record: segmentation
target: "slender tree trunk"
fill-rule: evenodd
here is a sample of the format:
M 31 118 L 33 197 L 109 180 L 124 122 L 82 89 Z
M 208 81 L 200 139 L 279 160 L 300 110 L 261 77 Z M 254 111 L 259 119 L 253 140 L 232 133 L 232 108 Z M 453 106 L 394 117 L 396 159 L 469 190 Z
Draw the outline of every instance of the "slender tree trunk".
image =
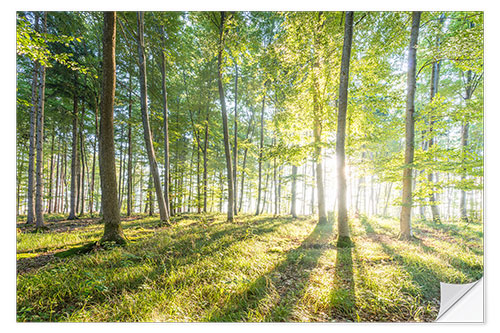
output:
M 208 137 L 209 131 L 208 133 L 209 119 L 209 109 L 207 108 L 206 112 L 205 133 L 204 143 L 203 156 L 203 212 L 206 213 L 207 211 L 207 175 L 208 177 L 207 171 L 208 155 L 207 157 L 208 141 Z
M 70 196 L 70 210 L 68 220 L 72 220 L 77 219 L 76 214 L 76 195 L 77 173 L 78 147 L 77 132 L 78 134 L 78 98 L 75 90 L 73 98 L 73 110 L 72 145 L 71 175 Z
M 225 27 L 225 13 L 221 11 L 220 15 L 221 19 L 220 24 L 220 32 L 218 55 L 218 88 L 221 107 L 223 127 L 224 143 L 226 162 L 228 186 L 228 206 L 227 215 L 228 221 L 232 222 L 234 215 L 234 191 L 232 167 L 231 155 L 229 139 L 227 114 L 226 109 L 225 99 L 222 76 L 222 54 L 224 49 Z
M 346 12 L 345 23 L 343 49 L 340 73 L 339 94 L 339 102 L 337 126 L 336 145 L 338 184 L 338 190 L 337 194 L 338 204 L 338 237 L 337 246 L 351 246 L 351 241 L 348 221 L 347 202 L 347 185 L 345 171 L 345 141 L 346 121 L 348 98 L 349 72 L 353 31 L 353 19 L 354 13 L 350 11 Z
M 400 237 L 406 239 L 410 239 L 413 235 L 411 227 L 412 190 L 412 169 L 411 165 L 414 159 L 414 104 L 416 85 L 416 49 L 418 40 L 421 12 L 413 12 L 412 17 L 411 39 L 410 41 L 408 65 L 407 90 L 406 115 L 406 123 L 405 130 L 406 134 L 405 163 L 405 168 L 403 171 L 402 205 L 400 221 Z
M 99 135 L 98 114 L 99 113 L 97 97 L 95 99 L 95 138 L 93 148 L 92 170 L 91 175 L 90 194 L 89 203 L 90 213 L 92 217 L 93 215 L 94 198 L 95 192 L 94 194 L 95 182 L 95 172 L 97 147 L 97 143 Z
M 48 204 L 48 209 L 47 213 L 50 214 L 52 213 L 53 195 L 52 197 L 53 190 L 52 192 L 53 187 L 53 183 L 54 171 L 53 173 L 54 167 L 54 155 L 55 135 L 55 128 L 53 128 L 52 133 L 51 146 L 49 174 L 49 183 Z
M 150 167 L 150 171 L 152 175 L 156 192 L 156 198 L 158 202 L 161 222 L 168 222 L 167 210 L 165 200 L 162 191 L 159 173 L 152 141 L 148 112 L 147 89 L 146 66 L 146 59 L 144 49 L 144 12 L 137 12 L 138 36 L 138 44 L 139 64 L 140 80 L 141 102 L 142 119 L 145 143 Z
M 432 218 L 434 222 L 440 222 L 440 217 L 439 208 L 436 202 L 436 196 L 434 182 L 434 174 L 432 171 L 428 173 L 428 180 L 431 185 L 431 192 L 429 198 L 430 203 L 431 207 Z M 440 65 L 440 61 L 433 62 L 431 77 L 430 101 L 433 102 L 434 98 L 438 91 L 439 79 Z M 434 142 L 434 137 L 432 133 L 435 119 L 435 115 L 431 114 L 429 122 L 429 133 L 428 150 L 432 149 Z M 436 43 L 439 45 L 439 38 Z
M 81 163 L 82 167 L 81 180 L 81 195 L 80 214 L 78 215 L 82 216 L 84 213 L 85 207 L 85 170 L 86 166 L 85 149 L 85 144 L 82 131 L 84 119 L 83 120 L 84 113 L 83 104 L 82 106 L 82 116 L 80 130 L 80 145 Z
M 171 219 L 170 218 L 170 204 L 169 206 L 170 198 L 169 190 L 170 184 L 170 155 L 169 138 L 168 115 L 168 105 L 166 85 L 166 64 L 164 34 L 164 28 L 162 24 L 161 29 L 161 38 L 163 46 L 163 49 L 161 53 L 161 63 L 162 85 L 162 97 L 163 117 L 164 151 L 165 156 L 164 161 L 164 197 L 166 212 L 167 220 Z
M 40 63 L 36 61 L 33 66 L 32 93 L 31 101 L 30 122 L 29 151 L 28 174 L 27 204 L 27 218 L 26 225 L 34 224 L 35 220 L 35 176 L 36 140 L 36 126 L 37 120 L 39 91 L 38 86 L 38 82 L 40 67 Z M 35 14 L 35 31 L 38 31 L 39 19 L 37 11 Z
M 37 148 L 36 163 L 36 193 L 35 204 L 36 226 L 37 229 L 44 227 L 43 206 L 43 158 L 44 124 L 44 112 L 45 90 L 45 82 L 46 68 L 42 64 L 40 67 L 40 77 L 38 91 L 38 109 L 36 131 L 37 129 L 36 143 L 37 141 L 36 150 Z M 43 30 L 45 34 L 47 31 L 47 14 L 45 11 L 43 21 Z
M 318 74 L 321 69 L 321 62 L 319 56 L 316 56 L 312 65 L 313 105 L 313 127 L 314 149 L 314 161 L 316 165 L 316 178 L 318 201 L 318 223 L 326 223 L 327 221 L 325 202 L 323 174 L 322 151 L 321 143 L 322 135 L 322 104 L 319 97 L 320 91 L 320 86 Z M 322 13 L 318 12 L 318 24 L 314 36 L 314 48 L 317 49 L 320 47 L 320 37 L 323 33 L 322 28 L 322 24 L 320 24 Z
M 123 197 L 122 194 L 122 181 L 124 174 L 124 165 L 123 140 L 120 144 L 119 152 L 119 162 L 118 183 L 118 201 L 119 211 L 121 211 Z M 123 127 L 120 131 L 121 132 L 123 131 Z
M 297 173 L 297 167 L 296 165 L 292 165 L 292 175 L 291 194 L 291 211 L 290 213 L 294 219 L 295 218 L 297 217 L 296 208 L 296 200 L 297 196 L 296 193 Z
M 311 215 L 313 215 L 316 213 L 315 196 L 315 191 L 314 182 L 316 179 L 316 170 L 314 161 L 311 161 L 312 178 L 311 187 Z
M 132 171 L 132 151 L 133 153 L 132 144 L 132 94 L 131 83 L 132 79 L 130 74 L 129 78 L 130 82 L 129 87 L 130 88 L 129 93 L 128 119 L 128 130 L 127 134 L 128 138 L 128 150 L 127 173 L 127 211 L 126 215 L 128 218 L 131 214 L 133 209 L 132 200 L 133 200 L 132 195 L 133 178 Z
M 302 182 L 302 206 L 301 211 L 302 215 L 305 215 L 306 213 L 306 196 L 307 188 L 306 184 L 307 176 L 307 162 L 306 162 L 303 167 Z
M 260 123 L 260 145 L 259 149 L 258 166 L 258 184 L 257 203 L 256 214 L 254 215 L 258 215 L 259 213 L 261 197 L 262 187 L 262 167 L 263 153 L 264 131 L 264 119 L 265 99 L 266 95 L 265 92 L 263 98 L 262 103 L 262 107 Z
M 104 233 L 100 241 L 113 241 L 119 243 L 126 243 L 120 220 L 117 190 L 114 139 L 113 108 L 115 95 L 116 73 L 115 53 L 116 31 L 116 12 L 104 12 L 103 47 L 101 115 L 99 142 L 99 162 L 101 182 L 102 204 L 102 208 L 104 227 Z
M 149 180 L 148 185 L 149 183 L 148 192 L 148 202 L 149 212 L 149 216 L 152 216 L 154 213 L 154 205 L 153 194 L 154 196 L 153 189 L 153 185 L 152 176 L 150 172 Z
M 61 156 L 60 152 L 61 142 L 61 137 L 59 137 L 58 143 L 56 162 L 56 169 L 55 186 L 55 190 L 53 206 L 53 210 L 54 214 L 59 212 L 58 208 L 59 198 L 59 190 L 60 170 Z
M 234 135 L 233 158 L 233 174 L 234 194 L 235 198 L 238 192 L 237 189 L 237 177 L 238 155 L 238 114 L 237 110 L 238 92 L 238 67 L 235 59 L 235 89 L 234 112 Z M 234 202 L 234 215 L 237 215 L 238 209 L 237 200 L 235 199 Z

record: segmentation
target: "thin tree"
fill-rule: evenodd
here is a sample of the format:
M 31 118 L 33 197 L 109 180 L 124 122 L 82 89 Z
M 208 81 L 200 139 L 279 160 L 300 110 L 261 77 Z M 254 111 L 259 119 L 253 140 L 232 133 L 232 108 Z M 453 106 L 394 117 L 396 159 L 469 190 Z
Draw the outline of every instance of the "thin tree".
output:
M 78 146 L 77 134 L 78 132 L 78 99 L 76 91 L 77 89 L 75 80 L 74 94 L 73 99 L 72 129 L 72 148 L 71 171 L 70 198 L 70 210 L 68 220 L 72 220 L 77 219 L 76 212 L 76 196 L 77 174 Z
M 412 12 L 412 23 L 410 40 L 408 64 L 407 85 L 406 115 L 405 126 L 405 167 L 403 171 L 402 206 L 400 220 L 400 238 L 407 239 L 411 239 L 413 235 L 411 225 L 412 193 L 412 169 L 411 165 L 414 160 L 414 105 L 416 85 L 416 49 L 418 40 L 421 12 Z
M 345 169 L 345 143 L 346 121 L 348 98 L 349 70 L 350 64 L 351 50 L 353 34 L 353 19 L 354 13 L 350 11 L 346 13 L 345 20 L 344 39 L 340 73 L 338 114 L 336 142 L 337 169 L 338 175 L 338 190 L 337 194 L 338 200 L 338 234 L 337 247 L 343 247 L 350 246 L 351 244 L 347 210 L 346 191 L 347 187 Z
M 147 88 L 146 65 L 146 60 L 144 48 L 144 12 L 137 12 L 138 38 L 139 69 L 140 77 L 140 90 L 141 98 L 140 96 L 144 137 L 147 152 L 151 175 L 152 175 L 158 203 L 160 215 L 161 223 L 168 222 L 167 210 L 164 196 L 163 196 L 159 174 L 151 134 L 151 130 L 149 122 L 148 109 Z
M 228 125 L 227 115 L 222 75 L 222 67 L 225 33 L 225 13 L 221 11 L 220 16 L 219 36 L 218 55 L 218 86 L 222 117 L 224 141 L 224 148 L 225 152 L 227 173 L 228 189 L 228 203 L 227 216 L 229 222 L 233 221 L 234 211 L 234 195 L 233 176 L 232 169 L 231 152 L 229 140 Z
M 292 174 L 291 193 L 291 209 L 290 214 L 295 218 L 297 217 L 296 206 L 296 200 L 297 196 L 296 192 L 297 174 L 297 167 L 296 165 L 292 165 Z
M 36 128 L 38 104 L 38 81 L 40 65 L 38 61 L 35 61 L 33 67 L 32 92 L 31 102 L 30 119 L 29 151 L 28 174 L 27 204 L 27 219 L 26 224 L 33 224 L 35 221 L 35 181 L 36 135 Z M 38 31 L 39 21 L 39 14 L 35 11 L 35 31 Z
M 39 72 L 40 77 L 38 84 L 38 104 L 37 123 L 36 148 L 37 152 L 36 157 L 36 193 L 35 204 L 36 228 L 39 229 L 44 227 L 43 207 L 43 152 L 44 130 L 44 112 L 45 90 L 45 83 L 46 67 L 41 64 Z M 43 21 L 43 30 L 45 34 L 47 30 L 47 14 L 45 11 Z
M 104 227 L 104 234 L 100 241 L 113 241 L 122 244 L 126 242 L 123 232 L 120 220 L 117 189 L 115 159 L 113 115 L 113 109 L 115 93 L 116 77 L 115 49 L 116 37 L 116 12 L 104 12 L 103 40 L 102 83 L 101 115 L 99 137 L 99 162 L 101 182 L 102 204 L 102 208 Z
M 255 215 L 258 215 L 260 210 L 261 197 L 262 189 L 262 169 L 263 155 L 264 133 L 264 117 L 265 103 L 266 95 L 265 90 L 263 94 L 260 122 L 260 142 L 258 162 L 258 185 L 257 204 L 256 211 Z
M 161 58 L 161 63 L 160 67 L 162 79 L 161 85 L 162 87 L 163 130 L 164 134 L 164 152 L 165 156 L 164 161 L 164 199 L 166 203 L 166 209 L 167 219 L 171 218 L 170 217 L 169 204 L 168 205 L 169 199 L 170 173 L 170 161 L 169 154 L 170 156 L 169 141 L 168 114 L 168 106 L 166 84 L 166 58 L 165 53 L 166 51 L 164 33 L 165 35 L 163 24 L 161 27 L 161 34 L 160 34 L 162 43 Z

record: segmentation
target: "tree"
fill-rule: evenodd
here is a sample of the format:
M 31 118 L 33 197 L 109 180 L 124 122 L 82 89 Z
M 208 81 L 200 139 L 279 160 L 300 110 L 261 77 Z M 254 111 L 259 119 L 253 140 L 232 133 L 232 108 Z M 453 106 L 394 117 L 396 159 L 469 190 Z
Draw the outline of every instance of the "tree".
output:
M 344 40 L 340 73 L 339 96 L 338 119 L 337 124 L 336 147 L 338 182 L 338 238 L 337 245 L 340 247 L 350 246 L 351 243 L 349 229 L 347 212 L 346 193 L 345 156 L 345 142 L 346 118 L 348 99 L 349 71 L 350 60 L 353 35 L 353 12 L 346 12 L 345 23 Z
M 151 175 L 152 175 L 159 208 L 161 222 L 168 222 L 167 210 L 165 200 L 165 198 L 162 193 L 161 183 L 152 140 L 150 123 L 149 122 L 147 88 L 146 65 L 146 60 L 144 46 L 144 12 L 138 12 L 137 15 L 138 39 L 139 69 L 140 77 L 141 106 L 143 129 Z
M 227 178 L 228 184 L 228 204 L 227 215 L 228 221 L 233 221 L 234 213 L 234 193 L 233 176 L 231 158 L 231 152 L 229 140 L 228 123 L 222 74 L 223 70 L 223 53 L 224 49 L 225 27 L 226 14 L 222 11 L 220 14 L 219 36 L 218 53 L 217 59 L 218 61 L 218 86 L 222 117 L 224 142 L 224 149 L 226 161 Z
M 407 88 L 406 109 L 405 132 L 405 167 L 403 171 L 402 206 L 400 220 L 400 237 L 404 239 L 411 239 L 413 235 L 411 227 L 412 190 L 412 165 L 414 158 L 414 120 L 416 80 L 416 56 L 420 22 L 421 12 L 412 12 L 412 22 L 408 60 Z
M 38 61 L 34 61 L 33 69 L 32 90 L 30 118 L 29 147 L 28 179 L 27 200 L 28 209 L 27 212 L 27 219 L 26 224 L 33 224 L 35 220 L 35 168 L 36 130 L 36 125 L 38 109 L 38 85 L 39 69 L 40 65 Z M 39 18 L 37 12 L 35 15 L 35 30 L 38 30 Z
M 37 145 L 36 170 L 36 199 L 35 203 L 36 221 L 36 228 L 39 229 L 44 227 L 43 207 L 43 153 L 44 129 L 44 116 L 45 94 L 45 86 L 46 66 L 41 65 L 39 70 L 38 93 L 37 135 L 36 139 Z M 44 32 L 47 32 L 47 14 L 45 11 L 43 20 Z
M 126 243 L 121 224 L 118 202 L 115 162 L 114 133 L 114 122 L 113 124 L 114 112 L 113 108 L 114 102 L 116 78 L 115 48 L 116 42 L 116 12 L 104 12 L 103 41 L 103 59 L 102 82 L 101 115 L 99 137 L 99 162 L 101 182 L 102 203 L 102 207 L 104 227 L 104 233 L 100 241 L 113 241 L 121 244 Z

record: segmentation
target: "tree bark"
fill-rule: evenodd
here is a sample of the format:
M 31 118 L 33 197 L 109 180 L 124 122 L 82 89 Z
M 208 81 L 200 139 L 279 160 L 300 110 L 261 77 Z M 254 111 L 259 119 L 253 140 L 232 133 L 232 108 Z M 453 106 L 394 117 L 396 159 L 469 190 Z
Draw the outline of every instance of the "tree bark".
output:
M 44 227 L 43 206 L 43 158 L 44 124 L 44 112 L 45 90 L 45 82 L 46 68 L 42 64 L 40 67 L 40 77 L 38 90 L 38 105 L 37 124 L 36 128 L 37 132 L 36 141 L 37 143 L 36 148 L 37 152 L 36 159 L 36 191 L 35 204 L 36 226 L 37 229 Z M 45 34 L 47 31 L 47 14 L 45 11 L 43 21 L 43 30 Z
M 47 213 L 50 214 L 52 213 L 53 199 L 52 192 L 53 194 L 53 188 L 54 168 L 54 155 L 55 135 L 55 128 L 53 128 L 52 133 L 51 145 L 49 175 L 49 183 L 48 204 L 48 209 Z
M 233 158 L 233 174 L 234 194 L 235 198 L 237 194 L 238 193 L 237 188 L 237 177 L 238 155 L 238 114 L 237 110 L 238 92 L 238 68 L 236 60 L 234 60 L 235 64 L 235 89 L 234 112 L 234 135 Z M 237 215 L 238 209 L 237 200 L 235 199 L 234 202 L 234 215 Z
M 400 220 L 400 238 L 409 239 L 413 236 L 411 225 L 412 193 L 412 169 L 411 165 L 414 159 L 414 104 L 416 85 L 416 49 L 418 40 L 421 12 L 413 12 L 408 64 L 407 89 L 405 136 L 405 167 L 403 171 L 402 206 Z
M 432 171 L 428 173 L 428 180 L 431 185 L 431 192 L 429 198 L 431 209 L 432 217 L 433 221 L 439 223 L 441 219 L 440 218 L 439 208 L 436 202 L 436 196 L 434 182 L 434 174 Z M 439 79 L 440 65 L 440 61 L 435 61 L 432 66 L 431 78 L 430 101 L 432 103 L 438 91 Z M 428 149 L 430 150 L 434 144 L 434 138 L 432 134 L 435 118 L 433 114 L 431 114 L 429 122 L 429 134 Z M 437 41 L 439 47 L 439 37 Z
M 27 218 L 26 225 L 34 224 L 35 220 L 35 169 L 36 147 L 36 127 L 38 108 L 38 81 L 40 66 L 39 62 L 35 60 L 33 67 L 32 91 L 30 117 L 29 155 L 28 170 L 27 208 Z M 38 31 L 39 19 L 38 13 L 35 11 L 35 31 Z
M 165 156 L 164 161 L 164 197 L 166 212 L 166 217 L 168 221 L 170 218 L 170 209 L 169 205 L 170 199 L 169 189 L 170 185 L 170 155 L 169 138 L 168 115 L 168 105 L 166 85 L 166 65 L 164 33 L 164 28 L 165 27 L 161 26 L 161 36 L 162 44 L 163 48 L 161 52 L 161 63 L 162 87 L 163 128 L 164 140 L 164 152 Z
M 292 175 L 291 194 L 291 210 L 290 214 L 291 214 L 293 218 L 296 218 L 297 217 L 296 208 L 296 193 L 297 173 L 297 167 L 296 165 L 292 165 Z
M 141 102 L 142 120 L 143 124 L 144 136 L 150 169 L 153 179 L 156 192 L 156 198 L 158 202 L 161 222 L 168 222 L 167 210 L 165 200 L 162 191 L 159 173 L 152 141 L 148 112 L 147 88 L 146 67 L 146 61 L 144 49 L 144 12 L 137 12 L 138 36 L 138 44 L 139 64 L 140 80 Z
M 99 130 L 98 113 L 99 113 L 97 97 L 95 99 L 95 137 L 93 150 L 92 169 L 91 177 L 90 192 L 90 200 L 89 204 L 90 208 L 90 213 L 92 217 L 93 214 L 94 197 L 95 177 L 96 156 L 97 148 L 97 143 L 99 135 Z
M 228 201 L 227 218 L 232 223 L 234 215 L 234 191 L 232 167 L 230 144 L 229 141 L 228 124 L 224 91 L 222 80 L 222 56 L 224 48 L 225 28 L 225 12 L 220 12 L 220 31 L 218 51 L 218 88 L 221 107 L 223 127 L 224 143 L 224 148 L 225 152 L 227 173 L 228 189 Z
M 101 182 L 102 204 L 102 208 L 104 227 L 104 233 L 100 241 L 113 241 L 119 243 L 126 243 L 120 221 L 120 217 L 118 203 L 115 160 L 113 112 L 116 78 L 115 48 L 116 38 L 116 12 L 104 12 L 103 45 L 102 95 L 101 102 L 101 114 L 99 142 L 99 162 Z
M 257 202 L 256 213 L 255 215 L 259 215 L 261 197 L 262 187 L 262 167 L 263 153 L 264 131 L 264 119 L 265 101 L 266 95 L 264 91 L 264 93 L 262 102 L 262 106 L 260 122 L 260 142 L 258 162 L 258 185 Z
M 70 197 L 70 210 L 68 220 L 72 220 L 77 219 L 76 214 L 76 198 L 77 170 L 78 148 L 78 142 L 77 138 L 78 128 L 78 98 L 75 87 L 73 99 L 72 130 L 72 149 L 71 172 Z
M 345 23 L 343 49 L 340 72 L 339 93 L 339 101 L 337 127 L 336 144 L 338 187 L 337 197 L 338 203 L 338 237 L 337 246 L 350 246 L 351 242 L 348 220 L 347 204 L 347 200 L 346 196 L 347 188 L 345 169 L 345 143 L 346 121 L 348 98 L 349 72 L 353 31 L 353 19 L 354 13 L 350 11 L 346 12 Z

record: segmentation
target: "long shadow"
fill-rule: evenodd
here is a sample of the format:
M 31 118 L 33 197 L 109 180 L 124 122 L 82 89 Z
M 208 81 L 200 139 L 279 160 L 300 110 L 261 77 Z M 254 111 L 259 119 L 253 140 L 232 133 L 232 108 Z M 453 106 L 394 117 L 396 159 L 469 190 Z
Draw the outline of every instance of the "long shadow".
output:
M 166 256 L 147 258 L 155 267 L 151 272 L 134 277 L 120 277 L 119 281 L 106 281 L 106 291 L 94 292 L 89 300 L 95 304 L 104 302 L 112 295 L 118 295 L 125 290 L 134 291 L 147 280 L 154 280 L 172 270 L 182 270 L 182 267 L 189 265 L 218 253 L 227 256 L 231 255 L 231 245 L 235 243 L 274 231 L 281 226 L 294 220 L 281 217 L 276 219 L 268 217 L 254 219 L 251 223 L 234 224 L 217 231 L 208 238 L 201 237 L 176 240 L 154 250 L 158 253 L 165 253 Z M 145 258 L 126 252 L 121 256 L 115 256 L 111 259 L 92 266 L 92 271 L 106 270 L 111 269 L 115 270 L 124 267 L 130 268 L 143 264 Z M 185 286 L 191 282 L 180 279 L 175 281 L 171 287 L 175 289 Z M 58 320 L 57 313 L 63 310 L 64 302 L 53 308 L 55 314 L 52 320 Z M 66 300 L 65 304 L 78 302 L 77 294 Z M 53 269 L 66 264 L 66 260 L 72 260 L 72 258 L 58 260 L 60 261 Z M 188 229 L 187 233 L 199 233 L 204 229 L 199 225 L 198 230 Z M 247 232 L 251 226 L 254 232 Z M 131 246 L 144 246 L 144 244 L 137 244 Z M 232 237 L 225 238 L 226 234 Z
M 312 271 L 317 265 L 319 259 L 324 251 L 329 248 L 335 248 L 329 242 L 333 229 L 332 221 L 321 224 L 317 224 L 311 234 L 302 242 L 300 246 L 287 252 L 284 260 L 267 273 L 259 277 L 242 292 L 234 295 L 227 301 L 222 309 L 217 309 L 210 314 L 207 320 L 212 321 L 251 321 L 253 313 L 259 316 L 260 320 L 277 322 L 290 320 L 293 314 L 294 305 L 301 299 L 305 292 Z
M 334 288 L 330 294 L 330 302 L 332 309 L 330 320 L 357 321 L 357 312 L 355 290 L 355 285 L 353 273 L 353 266 L 352 253 L 353 249 L 350 247 L 345 248 L 337 248 L 336 264 L 334 278 Z

